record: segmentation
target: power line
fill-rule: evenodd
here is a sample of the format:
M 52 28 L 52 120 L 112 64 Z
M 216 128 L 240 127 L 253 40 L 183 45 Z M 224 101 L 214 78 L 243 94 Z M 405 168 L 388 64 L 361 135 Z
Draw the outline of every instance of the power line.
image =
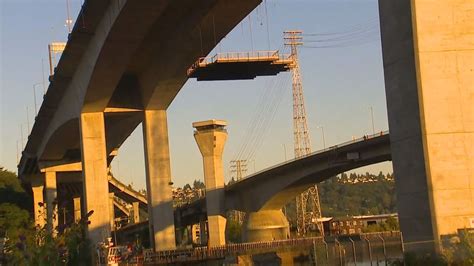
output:
M 377 19 L 372 19 L 368 21 L 368 22 L 353 26 L 343 30 L 336 32 L 315 33 L 309 34 L 304 34 L 304 36 L 308 36 L 310 38 L 304 42 L 309 43 L 312 45 L 303 45 L 304 48 L 332 48 L 347 47 L 365 44 L 371 42 L 378 40 L 380 35 L 379 25 Z

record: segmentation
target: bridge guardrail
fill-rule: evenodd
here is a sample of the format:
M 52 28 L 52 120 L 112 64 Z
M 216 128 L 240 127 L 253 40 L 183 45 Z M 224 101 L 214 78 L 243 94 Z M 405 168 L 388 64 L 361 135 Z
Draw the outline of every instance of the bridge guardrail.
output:
M 211 57 L 201 57 L 186 71 L 189 77 L 196 69 L 207 66 L 214 63 L 225 62 L 251 62 L 266 61 L 270 60 L 275 61 L 279 61 L 292 60 L 291 55 L 285 54 L 281 55 L 278 50 L 273 50 L 269 51 L 260 51 L 242 52 L 238 52 L 218 53 Z
M 171 250 L 155 252 L 148 250 L 144 252 L 144 261 L 147 263 L 154 263 L 158 264 L 169 263 L 180 263 L 192 261 L 224 259 L 225 257 L 232 256 L 259 254 L 269 252 L 275 252 L 279 250 L 286 250 L 297 247 L 302 250 L 306 248 L 312 255 L 314 260 L 328 264 L 353 262 L 354 263 L 360 262 L 387 261 L 391 259 L 400 259 L 403 253 L 402 234 L 398 231 L 387 231 L 389 232 L 367 233 L 354 235 L 327 237 L 313 237 L 260 242 L 229 244 L 228 245 L 213 247 L 198 247 L 193 249 Z
M 240 180 L 235 183 L 238 183 L 244 181 L 244 180 L 252 177 L 262 173 L 289 163 L 308 157 L 318 154 L 322 153 L 339 148 L 341 148 L 355 143 L 360 142 L 377 137 L 383 136 L 389 134 L 389 133 L 388 129 L 384 131 L 380 131 L 379 133 L 368 135 L 348 141 L 319 150 L 316 151 L 298 158 L 291 159 L 263 169 L 252 174 L 244 177 Z

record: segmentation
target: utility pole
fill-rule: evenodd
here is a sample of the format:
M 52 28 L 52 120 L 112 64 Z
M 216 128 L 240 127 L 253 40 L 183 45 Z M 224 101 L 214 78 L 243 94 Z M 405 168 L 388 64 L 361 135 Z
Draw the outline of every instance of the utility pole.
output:
M 373 135 L 375 135 L 374 119 L 373 112 L 373 107 L 371 106 L 369 107 L 371 115 L 372 131 Z
M 324 126 L 321 125 L 316 127 L 319 129 L 321 129 L 322 133 L 323 149 L 327 148 L 326 147 L 325 136 L 324 130 Z
M 36 117 L 38 113 L 37 110 L 36 94 L 36 87 L 37 85 L 41 85 L 41 83 L 37 83 L 33 85 L 33 89 L 34 105 L 35 117 Z
M 295 158 L 303 157 L 311 153 L 311 145 L 309 131 L 307 124 L 302 82 L 298 58 L 298 52 L 297 47 L 303 44 L 302 31 L 296 30 L 284 32 L 284 37 L 285 45 L 291 47 L 291 56 L 293 63 L 291 68 L 292 78 L 293 104 L 293 118 L 294 140 L 294 148 Z M 307 234 L 312 224 L 316 224 L 321 235 L 325 235 L 322 224 L 319 220 L 321 217 L 321 210 L 317 185 L 315 185 L 296 198 L 297 230 L 297 234 L 301 237 Z
M 247 171 L 247 160 L 231 160 L 230 163 L 231 163 L 230 167 L 230 171 L 231 173 L 235 173 L 235 180 L 238 181 L 242 180 L 245 175 Z
M 23 127 L 21 123 L 20 124 L 20 131 L 21 149 L 25 148 L 24 147 L 24 143 L 23 132 Z
M 245 175 L 247 171 L 247 160 L 231 160 L 230 163 L 231 163 L 230 168 L 230 172 L 235 174 L 235 180 L 238 181 L 242 180 Z M 241 224 L 242 224 L 245 216 L 245 213 L 235 210 L 232 215 L 236 221 L 237 221 Z
M 72 31 L 72 20 L 70 16 L 70 9 L 69 0 L 66 0 L 67 17 L 66 21 L 66 25 L 68 29 L 68 33 L 71 33 Z
M 44 64 L 44 60 L 42 57 L 41 61 L 42 67 L 42 76 L 43 92 L 43 98 L 46 93 L 45 76 Z
M 27 127 L 27 137 L 30 133 L 30 129 L 29 116 L 29 109 L 27 105 L 26 107 L 26 111 Z
M 17 139 L 16 144 L 16 156 L 17 166 L 19 163 L 19 146 L 18 148 L 19 144 L 19 142 Z

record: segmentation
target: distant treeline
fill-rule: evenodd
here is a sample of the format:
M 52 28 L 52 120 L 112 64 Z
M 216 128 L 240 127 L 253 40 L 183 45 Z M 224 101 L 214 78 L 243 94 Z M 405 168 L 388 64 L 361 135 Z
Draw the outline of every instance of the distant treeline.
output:
M 335 217 L 348 216 L 393 213 L 397 211 L 396 206 L 396 198 L 394 178 L 392 174 L 383 174 L 381 171 L 377 176 L 369 173 L 363 174 L 358 174 L 352 173 L 348 175 L 344 173 L 334 178 L 329 179 L 318 185 L 323 216 L 328 217 Z

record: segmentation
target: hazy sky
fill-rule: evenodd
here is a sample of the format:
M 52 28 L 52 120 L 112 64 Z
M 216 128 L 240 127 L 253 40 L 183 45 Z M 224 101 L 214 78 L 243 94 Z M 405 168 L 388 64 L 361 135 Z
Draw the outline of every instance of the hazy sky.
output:
M 189 79 L 168 110 L 168 117 L 173 181 L 179 186 L 203 177 L 201 157 L 193 136 L 192 122 L 214 118 L 227 120 L 229 135 L 224 154 L 225 174 L 227 180 L 229 163 L 245 142 L 243 138 L 250 122 L 263 114 L 272 114 L 275 119 L 266 121 L 265 133 L 257 143 L 248 173 L 271 166 L 285 160 L 284 147 L 288 150 L 286 156 L 289 160 L 293 155 L 292 104 L 290 73 L 283 73 L 276 77 L 260 78 L 251 81 L 199 82 Z M 299 51 L 309 128 L 311 133 L 313 151 L 323 147 L 321 124 L 324 128 L 326 146 L 335 145 L 372 132 L 370 107 L 373 107 L 375 128 L 377 132 L 388 129 L 380 41 L 376 33 L 361 39 L 373 41 L 368 42 L 357 40 L 349 43 L 349 47 L 311 49 L 302 47 Z M 33 85 L 42 82 L 42 58 L 47 72 L 47 44 L 52 41 L 65 41 L 67 31 L 65 26 L 66 12 L 66 0 L 35 1 L 17 0 L 0 0 L 0 87 L 0 165 L 12 170 L 16 170 L 17 142 L 21 145 L 20 124 L 23 129 L 23 143 L 27 138 L 27 130 L 33 124 Z M 211 54 L 219 52 L 258 50 L 279 49 L 283 46 L 282 31 L 290 29 L 302 29 L 306 34 L 344 32 L 360 25 L 378 23 L 378 8 L 376 0 L 300 0 L 267 0 L 268 25 L 263 4 L 231 32 Z M 118 178 L 139 188 L 145 188 L 142 134 L 140 125 L 122 147 L 111 167 Z M 357 170 L 365 172 L 392 171 L 390 163 L 384 163 Z M 71 14 L 75 19 L 81 4 L 80 0 L 70 0 Z M 38 107 L 42 99 L 42 86 L 36 86 Z M 262 97 L 275 103 L 262 110 Z M 316 37 L 308 36 L 306 41 L 315 40 Z M 27 106 L 29 110 L 29 126 L 27 122 Z M 319 45 L 308 41 L 307 45 Z

